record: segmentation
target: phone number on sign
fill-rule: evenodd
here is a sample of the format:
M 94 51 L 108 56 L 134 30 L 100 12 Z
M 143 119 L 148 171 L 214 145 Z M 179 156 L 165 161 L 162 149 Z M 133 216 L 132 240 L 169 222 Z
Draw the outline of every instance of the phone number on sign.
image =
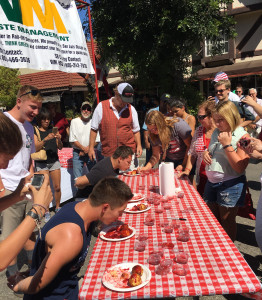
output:
M 6 57 L 5 55 L 1 55 L 1 59 L 4 61 L 9 62 L 26 62 L 30 63 L 30 58 L 28 57 Z

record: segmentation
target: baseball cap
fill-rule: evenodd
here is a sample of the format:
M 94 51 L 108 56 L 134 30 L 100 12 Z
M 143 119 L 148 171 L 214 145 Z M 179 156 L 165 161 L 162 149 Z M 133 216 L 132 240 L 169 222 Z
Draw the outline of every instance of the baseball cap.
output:
M 220 81 L 221 80 L 228 80 L 228 75 L 224 72 L 218 72 L 218 74 L 217 72 L 213 81 L 216 82 Z
M 126 83 L 122 83 L 117 86 L 117 88 L 118 92 L 123 101 L 127 103 L 131 103 L 133 102 L 133 98 L 134 92 L 133 88 L 130 84 Z
M 90 107 L 91 109 L 91 105 L 88 101 L 84 101 L 81 105 L 81 108 L 86 105 Z
M 167 93 L 166 93 L 162 94 L 162 96 L 160 97 L 160 101 L 167 102 L 171 97 L 171 95 Z

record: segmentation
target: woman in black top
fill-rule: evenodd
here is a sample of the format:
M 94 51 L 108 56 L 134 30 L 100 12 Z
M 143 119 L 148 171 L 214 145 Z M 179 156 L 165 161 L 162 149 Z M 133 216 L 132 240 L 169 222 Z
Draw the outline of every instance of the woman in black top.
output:
M 46 151 L 47 157 L 47 161 L 35 161 L 35 167 L 37 172 L 42 173 L 46 173 L 51 177 L 54 189 L 54 196 L 56 204 L 56 213 L 60 208 L 61 191 L 60 186 L 61 176 L 60 163 L 58 158 L 57 149 L 62 149 L 63 145 L 61 140 L 61 136 L 56 129 L 50 125 L 51 121 L 51 114 L 47 109 L 43 107 L 37 117 L 38 126 L 34 128 L 34 140 L 35 144 L 36 152 L 40 150 L 44 147 Z M 37 129 L 38 130 L 41 138 L 40 142 L 37 133 Z

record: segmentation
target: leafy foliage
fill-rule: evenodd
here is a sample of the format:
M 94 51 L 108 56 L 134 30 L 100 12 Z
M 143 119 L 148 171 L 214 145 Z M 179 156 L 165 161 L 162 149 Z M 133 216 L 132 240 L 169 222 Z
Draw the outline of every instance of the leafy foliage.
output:
M 18 90 L 20 86 L 20 80 L 18 76 L 18 70 L 16 69 L 12 69 L 1 66 L 0 67 L 0 104 L 9 108 L 13 107 L 16 101 L 16 95 Z
M 191 56 L 199 52 L 200 42 L 206 38 L 215 42 L 214 53 L 220 50 L 219 43 L 221 34 L 226 34 L 229 38 L 235 35 L 233 18 L 227 15 L 226 7 L 232 0 L 123 0 L 91 0 L 92 7 L 93 31 L 95 37 L 104 57 L 110 66 L 117 66 L 124 76 L 134 75 L 137 85 L 142 88 L 150 86 L 160 86 L 161 91 L 168 92 L 182 96 L 189 87 L 184 85 L 184 78 L 189 72 Z

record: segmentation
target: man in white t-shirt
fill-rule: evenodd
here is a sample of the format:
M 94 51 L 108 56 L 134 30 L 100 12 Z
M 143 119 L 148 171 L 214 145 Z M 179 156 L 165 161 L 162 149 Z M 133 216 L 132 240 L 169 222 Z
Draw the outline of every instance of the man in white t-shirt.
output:
M 1 197 L 5 194 L 6 195 L 12 193 L 17 187 L 21 179 L 29 175 L 34 172 L 31 157 L 31 153 L 35 152 L 34 137 L 34 131 L 33 127 L 29 122 L 33 121 L 33 120 L 39 112 L 42 105 L 42 98 L 39 90 L 32 86 L 26 85 L 19 89 L 15 106 L 9 111 L 4 114 L 8 117 L 18 126 L 22 136 L 23 144 L 21 149 L 9 163 L 7 169 L 1 169 L 0 174 L 1 178 L 0 183 Z M 11 206 L 2 212 L 3 221 L 2 230 L 2 239 L 6 239 L 18 226 L 22 222 L 25 217 L 27 212 L 31 209 L 33 203 L 26 200 L 23 200 Z M 33 234 L 30 239 L 26 243 L 24 247 L 27 253 L 28 261 L 30 266 L 35 242 L 35 237 Z M 15 274 L 18 270 L 17 263 L 16 264 L 16 257 L 7 268 L 7 277 Z
M 256 138 L 261 131 L 262 124 L 262 120 L 258 115 L 252 106 L 247 106 L 247 109 L 255 116 L 255 120 L 246 127 L 248 127 L 248 131 L 251 136 Z M 262 106 L 262 99 L 257 98 L 257 90 L 254 88 L 250 88 L 249 91 L 249 96 L 258 104 Z
M 82 171 L 85 162 L 89 171 L 94 166 L 95 162 L 90 160 L 88 155 L 89 147 L 89 141 L 91 125 L 91 107 L 90 102 L 86 101 L 81 104 L 81 116 L 76 118 L 71 121 L 70 128 L 69 142 L 72 144 L 73 150 L 73 170 L 75 179 L 82 176 Z M 96 143 L 100 142 L 99 133 L 96 138 Z

